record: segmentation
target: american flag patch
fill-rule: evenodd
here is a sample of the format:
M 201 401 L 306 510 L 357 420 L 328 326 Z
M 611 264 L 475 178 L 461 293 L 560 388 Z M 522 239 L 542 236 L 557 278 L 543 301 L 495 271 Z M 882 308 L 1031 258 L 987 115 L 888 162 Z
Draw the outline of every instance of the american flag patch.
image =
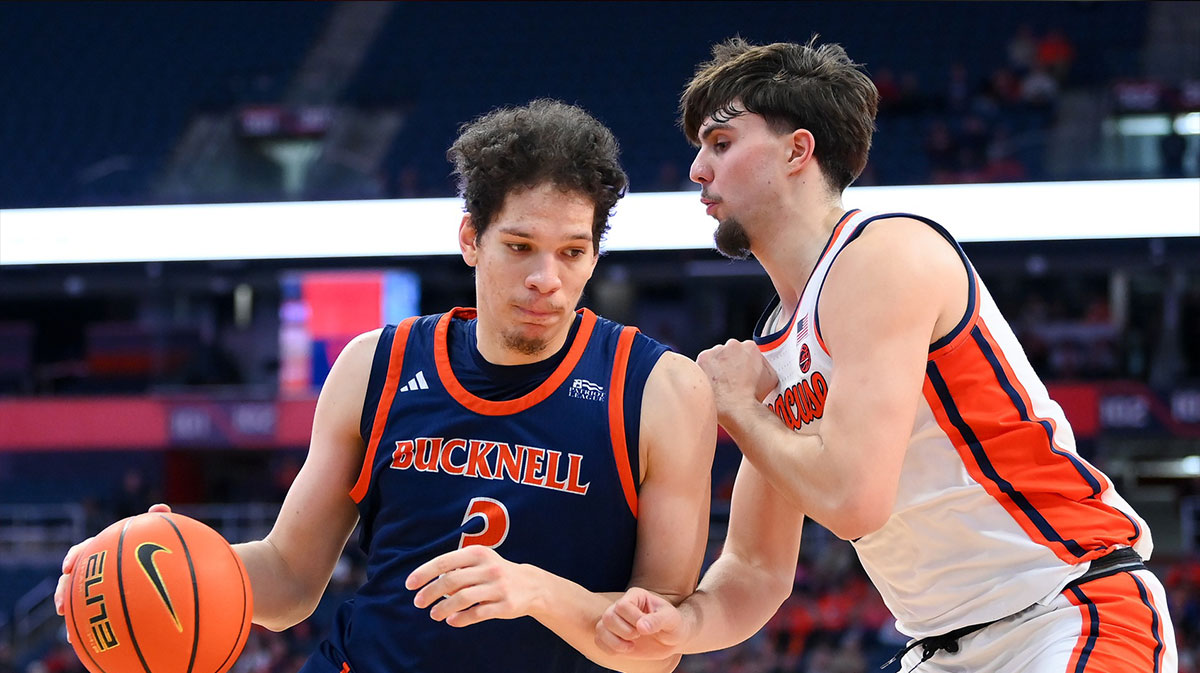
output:
M 797 342 L 801 342 L 808 336 L 809 330 L 807 316 L 801 316 L 798 320 L 796 331 L 796 338 Z

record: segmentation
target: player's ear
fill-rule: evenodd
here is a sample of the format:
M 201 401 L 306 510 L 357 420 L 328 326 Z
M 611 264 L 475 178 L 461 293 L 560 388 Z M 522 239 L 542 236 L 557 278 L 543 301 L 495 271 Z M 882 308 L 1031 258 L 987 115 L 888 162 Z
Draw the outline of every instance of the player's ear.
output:
M 465 213 L 460 223 L 459 238 L 460 249 L 464 260 L 467 265 L 473 267 L 477 264 L 478 251 L 477 240 L 478 232 L 472 220 L 470 213 Z
M 800 127 L 790 134 L 789 160 L 789 172 L 794 173 L 804 169 L 813 160 L 816 145 L 815 138 L 809 130 Z

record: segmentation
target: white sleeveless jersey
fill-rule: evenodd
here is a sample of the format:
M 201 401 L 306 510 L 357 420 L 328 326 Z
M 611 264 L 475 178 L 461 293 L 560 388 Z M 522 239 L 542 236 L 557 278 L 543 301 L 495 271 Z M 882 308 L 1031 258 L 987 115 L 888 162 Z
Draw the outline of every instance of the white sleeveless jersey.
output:
M 802 434 L 819 434 L 827 393 L 837 385 L 836 364 L 822 341 L 817 305 L 823 283 L 838 254 L 872 222 L 892 217 L 909 217 L 929 224 L 957 249 L 969 277 L 969 308 L 955 329 L 930 347 L 922 394 L 905 456 L 892 515 L 883 527 L 852 542 L 862 564 L 897 620 L 897 629 L 914 638 L 942 634 L 960 627 L 991 621 L 1053 599 L 1069 581 L 1085 572 L 1091 560 L 1117 547 L 1132 547 L 1148 559 L 1153 545 L 1148 527 L 1114 489 L 1108 478 L 1076 454 L 1073 433 L 1059 406 L 1051 400 L 1010 329 L 957 243 L 939 224 L 907 213 L 869 216 L 852 210 L 837 225 L 785 327 L 771 330 L 784 319 L 776 297 L 755 329 L 755 340 L 780 379 L 779 389 L 764 402 L 788 425 Z

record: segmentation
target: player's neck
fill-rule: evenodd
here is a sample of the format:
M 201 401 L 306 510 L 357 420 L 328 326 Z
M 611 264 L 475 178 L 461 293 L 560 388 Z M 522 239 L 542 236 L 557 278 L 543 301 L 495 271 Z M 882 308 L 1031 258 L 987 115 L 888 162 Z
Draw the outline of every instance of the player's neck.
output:
M 781 209 L 780 212 L 792 215 L 768 229 L 762 239 L 754 241 L 754 254 L 770 278 L 783 306 L 790 308 L 797 304 L 807 281 L 818 261 L 825 246 L 845 211 L 839 198 L 833 202 L 823 202 L 820 207 Z
M 533 364 L 550 358 L 561 350 L 570 334 L 573 321 L 568 320 L 549 336 L 540 349 L 534 352 L 526 352 L 511 345 L 497 326 L 493 325 L 489 318 L 480 311 L 476 324 L 476 342 L 479 353 L 487 362 L 494 365 L 509 366 Z

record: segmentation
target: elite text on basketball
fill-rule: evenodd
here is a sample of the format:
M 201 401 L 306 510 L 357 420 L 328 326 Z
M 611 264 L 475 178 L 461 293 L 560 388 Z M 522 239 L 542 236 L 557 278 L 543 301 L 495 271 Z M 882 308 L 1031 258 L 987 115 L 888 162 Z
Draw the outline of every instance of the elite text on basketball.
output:
M 94 645 L 94 649 L 98 652 L 103 652 L 120 644 L 114 632 L 107 610 L 105 595 L 97 586 L 103 582 L 107 551 L 100 551 L 89 556 L 84 566 L 83 593 L 87 605 L 96 607 L 98 611 L 89 618 L 90 632 Z

